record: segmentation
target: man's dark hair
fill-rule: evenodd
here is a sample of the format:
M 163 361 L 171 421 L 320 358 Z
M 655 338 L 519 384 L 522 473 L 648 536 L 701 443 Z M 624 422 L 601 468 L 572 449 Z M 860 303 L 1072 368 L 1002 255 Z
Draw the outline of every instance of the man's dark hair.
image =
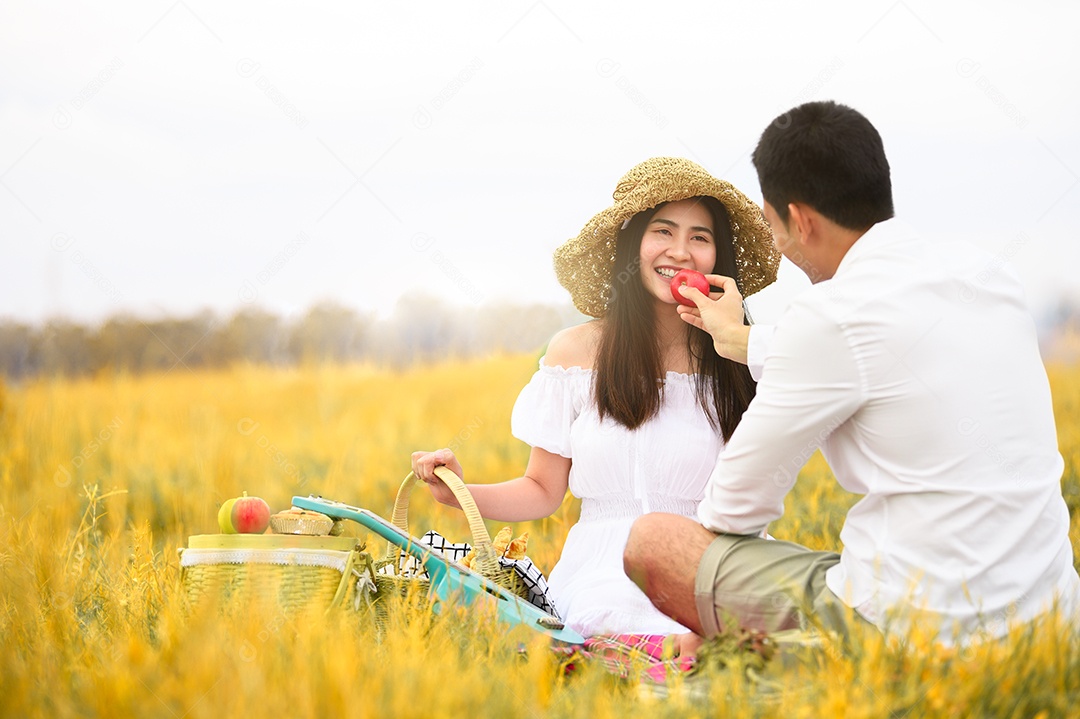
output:
M 852 108 L 830 101 L 804 103 L 776 118 L 764 131 L 752 156 L 764 200 L 769 203 L 784 222 L 788 221 L 788 203 L 805 203 L 844 228 L 862 230 L 894 216 L 890 170 L 879 133 L 864 116 Z

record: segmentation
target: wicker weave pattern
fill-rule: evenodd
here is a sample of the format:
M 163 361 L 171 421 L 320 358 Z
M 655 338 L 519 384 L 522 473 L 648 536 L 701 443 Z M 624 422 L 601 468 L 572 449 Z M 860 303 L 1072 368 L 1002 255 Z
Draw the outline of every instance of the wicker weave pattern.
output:
M 455 495 L 467 519 L 472 537 L 472 545 L 475 556 L 473 570 L 527 599 L 529 590 L 522 583 L 513 569 L 502 567 L 499 563 L 488 532 L 474 500 L 460 477 L 445 467 L 435 467 L 435 474 L 443 480 Z M 402 550 L 392 542 L 388 542 L 385 556 L 375 563 L 375 578 L 377 601 L 376 622 L 385 621 L 386 611 L 384 601 L 391 596 L 399 596 L 418 591 L 427 591 L 429 583 L 425 575 L 400 574 Z M 404 532 L 409 533 L 408 511 L 410 494 L 418 479 L 411 471 L 401 485 L 395 499 L 392 517 L 392 523 Z
M 324 610 L 357 604 L 357 583 L 363 586 L 365 576 L 372 577 L 372 558 L 358 548 L 351 551 L 320 549 L 316 550 L 268 548 L 225 549 L 187 549 L 181 551 L 181 581 L 185 596 L 193 609 L 209 601 L 217 601 L 227 606 L 271 608 L 289 613 L 305 610 Z
M 454 493 L 468 522 L 473 540 L 473 550 L 476 554 L 477 571 L 486 576 L 497 574 L 500 570 L 489 534 L 473 498 L 460 477 L 445 467 L 435 467 L 435 473 Z M 399 488 L 392 516 L 392 523 L 404 532 L 409 533 L 408 515 L 409 499 L 412 488 L 419 479 L 411 471 Z M 387 555 L 396 557 L 401 550 L 393 542 L 388 542 Z

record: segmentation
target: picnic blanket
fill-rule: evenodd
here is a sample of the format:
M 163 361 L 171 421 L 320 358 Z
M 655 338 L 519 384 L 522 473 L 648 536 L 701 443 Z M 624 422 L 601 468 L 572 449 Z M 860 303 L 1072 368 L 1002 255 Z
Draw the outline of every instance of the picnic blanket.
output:
M 588 637 L 583 645 L 555 646 L 552 650 L 564 657 L 563 666 L 567 674 L 577 671 L 579 663 L 596 661 L 607 671 L 621 678 L 637 678 L 641 680 L 662 684 L 676 674 L 689 672 L 696 665 L 693 657 L 671 656 L 670 648 L 665 641 L 669 635 L 657 634 L 615 634 Z

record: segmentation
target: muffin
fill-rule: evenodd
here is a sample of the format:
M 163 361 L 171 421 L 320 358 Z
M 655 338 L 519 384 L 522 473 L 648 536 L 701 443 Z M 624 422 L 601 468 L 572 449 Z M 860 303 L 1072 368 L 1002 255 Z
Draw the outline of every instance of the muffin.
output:
M 334 523 L 331 518 L 323 514 L 295 507 L 276 513 L 270 517 L 270 526 L 273 533 L 299 535 L 322 536 L 329 534 Z

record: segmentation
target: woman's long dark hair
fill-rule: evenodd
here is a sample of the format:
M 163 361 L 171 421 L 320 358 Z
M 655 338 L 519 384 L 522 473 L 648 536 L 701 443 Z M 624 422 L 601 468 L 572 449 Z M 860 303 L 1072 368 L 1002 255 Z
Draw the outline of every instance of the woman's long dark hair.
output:
M 629 429 L 635 429 L 659 412 L 662 400 L 664 371 L 656 331 L 653 298 L 645 289 L 640 278 L 640 246 L 646 226 L 664 203 L 634 216 L 618 236 L 611 282 L 611 300 L 603 320 L 595 367 L 595 396 L 600 418 L 609 416 Z M 695 388 L 698 399 L 712 426 L 720 431 L 725 441 L 729 440 L 756 391 L 756 386 L 746 366 L 716 355 L 710 334 L 687 324 L 687 345 L 693 373 L 697 375 Z M 698 197 L 712 217 L 715 231 L 716 261 L 712 273 L 736 278 L 737 272 L 729 215 L 722 203 L 711 197 Z

